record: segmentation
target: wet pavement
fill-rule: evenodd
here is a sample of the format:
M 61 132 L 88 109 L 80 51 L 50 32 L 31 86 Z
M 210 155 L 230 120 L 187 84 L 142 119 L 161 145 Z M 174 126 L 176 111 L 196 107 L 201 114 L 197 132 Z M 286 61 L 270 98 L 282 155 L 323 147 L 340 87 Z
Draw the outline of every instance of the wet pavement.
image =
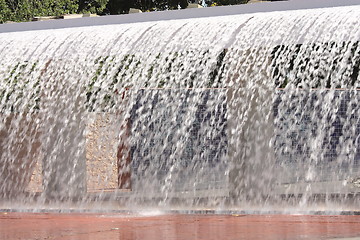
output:
M 128 240 L 159 240 L 163 239 L 182 240 L 202 239 L 206 240 L 249 239 L 255 240 L 308 239 L 347 239 L 351 240 L 360 239 L 360 216 L 335 216 L 303 215 L 216 215 L 208 214 L 198 215 L 184 214 L 156 215 L 114 214 L 83 214 L 73 213 L 69 214 L 41 213 L 22 213 L 0 212 L 0 240 L 20 239 L 39 240 L 47 239 L 82 240 L 105 239 Z

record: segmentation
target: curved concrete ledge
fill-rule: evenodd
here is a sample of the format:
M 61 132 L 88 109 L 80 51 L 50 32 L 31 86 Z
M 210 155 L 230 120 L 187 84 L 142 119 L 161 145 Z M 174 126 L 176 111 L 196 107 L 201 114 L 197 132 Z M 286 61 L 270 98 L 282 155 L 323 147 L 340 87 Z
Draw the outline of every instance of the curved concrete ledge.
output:
M 133 14 L 104 16 L 95 18 L 81 18 L 73 19 L 55 20 L 40 22 L 30 22 L 22 23 L 0 24 L 0 33 L 9 32 L 28 31 L 37 30 L 54 29 L 80 27 L 101 25 L 120 24 L 156 21 L 182 19 L 197 18 L 223 16 L 230 15 L 247 14 L 264 12 L 283 11 L 308 9 L 323 8 L 346 6 L 360 5 L 360 0 L 289 0 L 290 1 L 267 2 L 261 3 L 232 6 L 215 7 L 179 10 L 158 12 L 153 12 Z

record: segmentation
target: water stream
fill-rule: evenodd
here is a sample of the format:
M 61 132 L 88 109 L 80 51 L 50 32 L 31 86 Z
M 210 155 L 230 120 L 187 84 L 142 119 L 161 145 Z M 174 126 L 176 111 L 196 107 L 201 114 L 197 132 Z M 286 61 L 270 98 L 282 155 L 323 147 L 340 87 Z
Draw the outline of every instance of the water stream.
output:
M 285 203 L 293 207 L 306 208 L 320 204 L 333 208 L 332 202 L 335 198 L 338 209 L 347 209 L 347 200 L 355 198 L 360 189 L 360 113 L 358 92 L 360 76 L 360 6 L 262 13 L 227 16 L 49 30 L 5 33 L 0 33 L 0 194 L 2 206 L 15 208 L 34 203 L 37 207 L 56 206 L 63 209 L 70 200 L 72 206 L 97 207 L 109 202 L 118 203 L 104 208 L 128 208 L 134 206 L 151 206 L 159 208 L 219 208 L 256 209 Z

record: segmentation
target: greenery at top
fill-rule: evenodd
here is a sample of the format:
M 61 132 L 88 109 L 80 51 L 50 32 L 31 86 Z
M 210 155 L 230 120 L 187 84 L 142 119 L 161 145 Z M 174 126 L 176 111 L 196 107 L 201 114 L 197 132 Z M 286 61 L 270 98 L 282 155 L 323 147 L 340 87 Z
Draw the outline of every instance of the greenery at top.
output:
M 107 111 L 121 103 L 123 94 L 126 89 L 138 88 L 171 88 L 185 89 L 194 88 L 223 88 L 227 86 L 226 73 L 231 66 L 229 60 L 234 49 L 225 49 L 215 54 L 209 50 L 186 50 L 167 53 L 163 52 L 146 55 L 139 54 L 109 55 L 100 56 L 94 60 L 92 67 L 93 74 L 83 83 L 86 93 L 86 108 L 90 111 Z M 280 45 L 272 49 L 271 58 L 272 82 L 273 80 L 276 88 L 286 88 L 287 86 L 306 89 L 323 88 L 360 88 L 360 41 L 350 42 L 332 42 L 308 44 Z M 9 68 L 5 77 L 0 80 L 0 112 L 7 111 L 37 111 L 40 107 L 42 87 L 40 83 L 48 66 L 37 62 L 25 62 L 17 63 Z
M 148 11 L 155 11 L 170 10 L 182 8 L 183 9 L 187 7 L 189 3 L 195 3 L 204 4 L 206 6 L 212 6 L 231 5 L 247 3 L 250 0 L 205 0 L 204 2 L 200 0 L 125 0 L 0 0 L 0 23 L 11 21 L 20 22 L 25 21 L 29 21 L 36 16 L 59 16 L 65 14 L 88 13 L 92 13 L 100 15 L 117 14 L 124 14 L 128 13 L 130 8 L 136 8 L 142 10 L 143 12 Z
M 0 22 L 2 23 L 8 21 L 14 21 L 18 22 L 31 20 L 34 16 L 58 16 L 58 15 L 74 13 L 78 10 L 79 5 L 78 5 L 77 1 L 69 0 L 0 0 Z
M 148 56 L 145 61 L 139 56 L 127 54 L 119 58 L 118 56 L 105 56 L 97 58 L 94 63 L 94 73 L 86 87 L 86 94 L 87 98 L 86 105 L 89 112 L 97 110 L 107 111 L 115 106 L 122 99 L 121 95 L 125 89 L 132 89 L 134 84 L 141 88 L 153 88 L 157 89 L 162 88 L 215 88 L 224 87 L 223 76 L 224 70 L 226 63 L 224 60 L 227 53 L 225 49 L 216 56 L 216 61 L 212 61 L 212 56 L 209 50 L 201 52 L 183 51 L 185 52 L 175 52 L 168 54 L 159 53 L 153 56 Z M 188 68 L 188 66 L 196 66 L 196 68 Z M 202 56 L 200 58 L 190 56 Z
M 328 42 L 320 44 L 315 43 L 311 45 L 298 44 L 294 45 L 279 45 L 273 49 L 272 56 L 273 77 L 277 88 L 284 88 L 290 84 L 299 88 L 347 88 L 354 87 L 359 88 L 360 84 L 358 80 L 360 75 L 360 41 L 353 42 L 349 41 L 340 43 L 334 42 Z
M 29 112 L 35 111 L 39 109 L 40 95 L 40 79 L 38 78 L 33 79 L 29 76 L 35 72 L 39 72 L 38 62 L 31 63 L 27 62 L 19 62 L 11 68 L 9 68 L 8 74 L 5 79 L 1 79 L 0 86 L 0 112 L 4 112 L 8 111 L 12 112 L 16 111 Z

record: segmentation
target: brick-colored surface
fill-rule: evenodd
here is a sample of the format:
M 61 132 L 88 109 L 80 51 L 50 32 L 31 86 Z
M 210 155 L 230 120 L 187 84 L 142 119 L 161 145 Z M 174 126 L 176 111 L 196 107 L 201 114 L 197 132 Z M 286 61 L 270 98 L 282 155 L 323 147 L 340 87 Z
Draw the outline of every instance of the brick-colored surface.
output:
M 30 115 L 13 113 L 7 114 L 0 113 L 0 117 L 4 120 L 0 122 L 0 190 L 1 188 L 0 196 L 5 196 L 7 197 L 16 196 L 24 191 L 27 187 L 32 177 L 32 174 L 36 164 L 40 156 L 41 149 L 40 136 L 41 132 L 39 126 L 35 123 L 40 117 L 36 114 L 32 114 Z
M 109 189 L 114 189 L 118 187 L 117 166 L 117 151 L 119 143 L 118 137 L 120 129 L 120 124 L 117 118 L 118 116 L 105 113 L 101 114 L 93 114 L 93 120 L 87 125 L 86 144 L 86 154 L 87 176 L 87 190 L 90 192 Z
M 34 169 L 32 173 L 30 181 L 26 189 L 27 192 L 34 193 L 42 192 L 43 191 L 42 178 L 42 161 L 40 157 L 39 158 L 35 164 Z
M 165 239 L 182 240 L 201 239 L 205 240 L 246 239 L 256 240 L 307 239 L 322 239 L 349 238 L 353 239 L 360 236 L 360 216 L 313 216 L 291 215 L 169 215 L 149 216 L 114 214 L 97 215 L 93 214 L 50 214 L 18 213 L 0 213 L 0 239 L 27 239 L 32 240 L 49 239 L 84 240 L 107 239 L 130 240 L 158 240 Z
M 90 114 L 90 119 L 86 127 L 86 162 L 87 192 L 112 191 L 118 188 L 118 159 L 119 135 L 121 124 L 119 114 L 97 113 Z M 27 127 L 21 128 L 14 130 L 20 137 L 13 137 L 12 141 L 19 141 L 25 137 L 26 143 L 32 140 L 33 135 L 39 137 L 40 131 L 36 132 L 39 127 L 28 123 L 25 118 L 10 115 L 7 120 L 5 128 L 0 126 L 0 163 L 6 166 L 1 169 L 0 180 L 0 185 L 7 184 L 6 189 L 12 189 L 13 195 L 23 191 L 34 193 L 43 192 L 42 179 L 42 164 L 43 158 L 39 141 L 35 141 L 32 145 L 22 143 L 12 144 L 21 146 L 19 153 L 9 153 L 17 158 L 15 162 L 6 156 L 3 159 L 4 152 L 8 154 L 1 146 L 3 141 L 8 141 L 10 131 L 17 122 L 11 122 L 15 119 Z M 7 195 L 8 191 L 0 193 Z M 30 148 L 32 152 L 26 152 Z

